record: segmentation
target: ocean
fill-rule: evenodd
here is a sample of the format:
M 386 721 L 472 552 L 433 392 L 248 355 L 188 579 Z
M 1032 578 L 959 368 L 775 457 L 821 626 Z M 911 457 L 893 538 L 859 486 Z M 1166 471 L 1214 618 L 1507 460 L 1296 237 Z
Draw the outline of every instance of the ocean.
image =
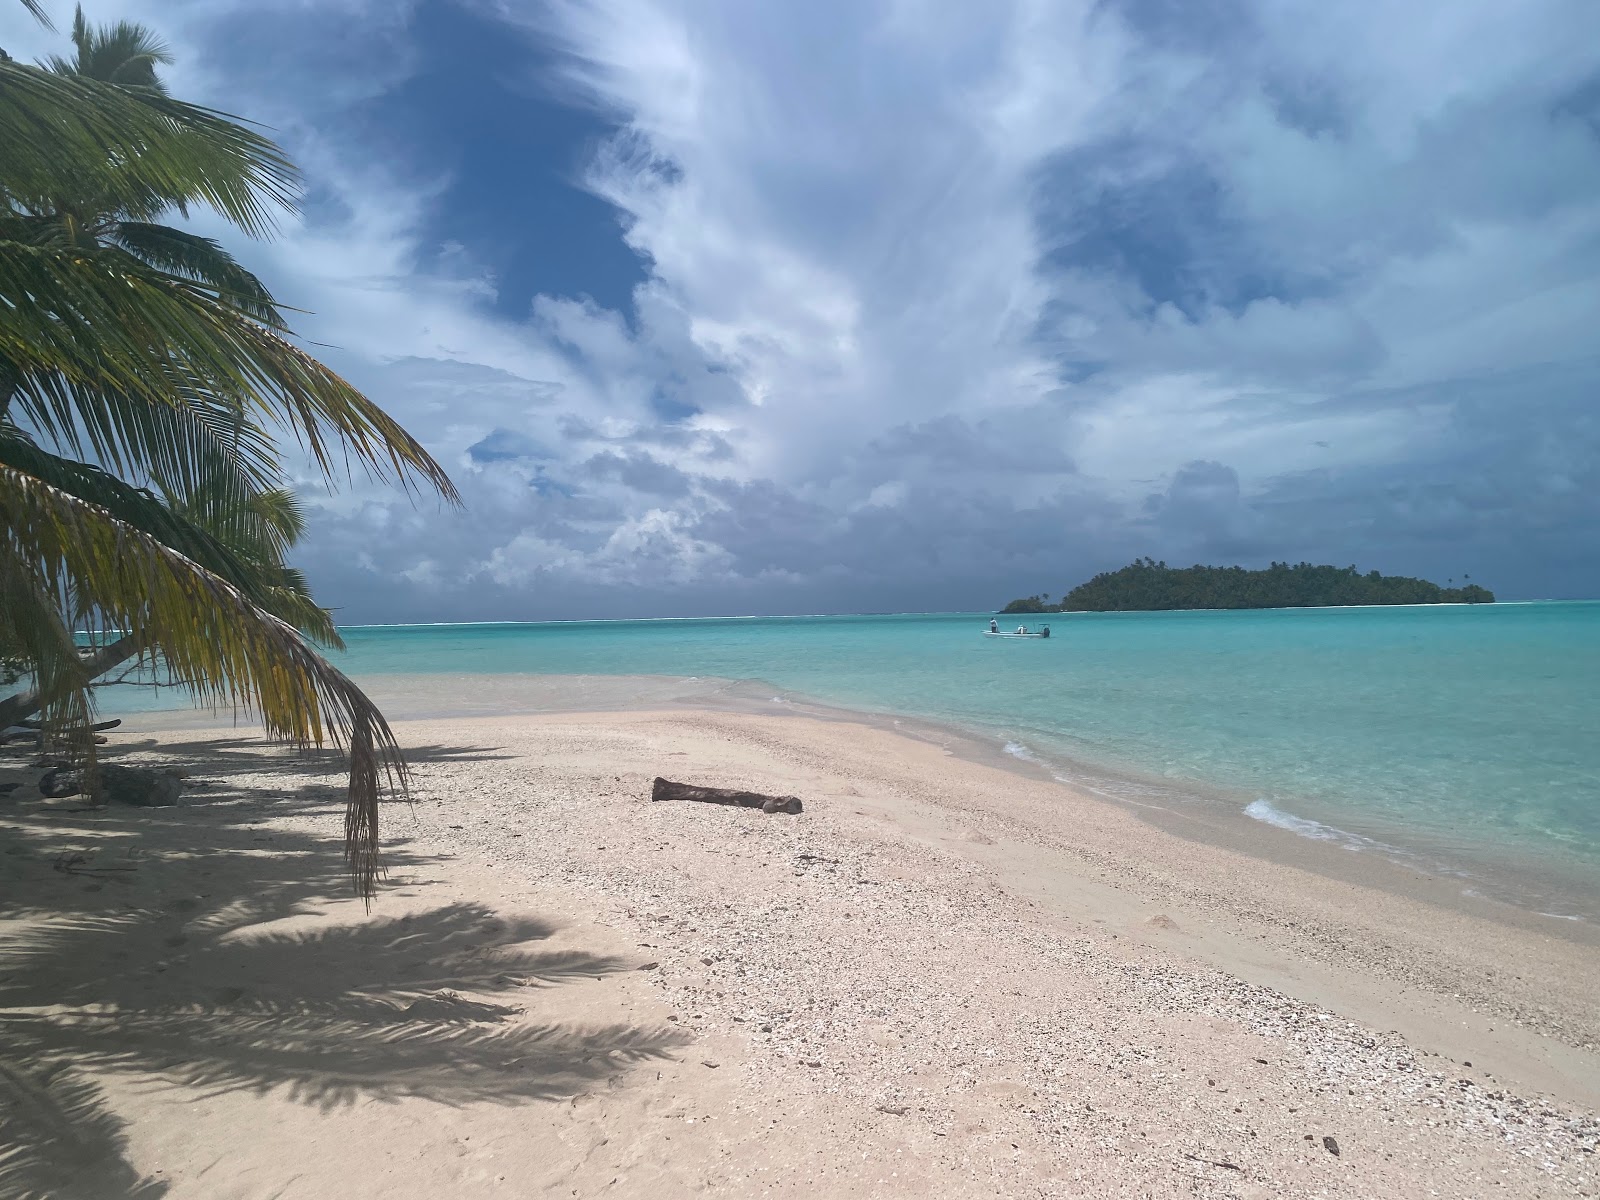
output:
M 1050 615 L 1005 620 L 1052 625 L 1051 640 L 999 640 L 980 637 L 990 614 L 932 614 L 357 627 L 343 631 L 350 649 L 336 661 L 351 676 L 503 674 L 649 675 L 750 681 L 746 693 L 774 706 L 809 701 L 871 713 L 921 718 L 960 728 L 1041 769 L 1124 802 L 1168 808 L 1214 805 L 1353 852 L 1382 853 L 1472 881 L 1547 872 L 1564 882 L 1549 894 L 1593 893 L 1582 915 L 1592 920 L 1600 904 L 1600 602 L 1536 602 L 1493 605 Z

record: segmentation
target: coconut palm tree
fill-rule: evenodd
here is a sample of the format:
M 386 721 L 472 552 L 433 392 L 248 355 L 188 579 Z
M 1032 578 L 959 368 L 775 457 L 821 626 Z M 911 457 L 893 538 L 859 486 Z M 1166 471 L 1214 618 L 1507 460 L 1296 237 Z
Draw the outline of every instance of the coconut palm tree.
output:
M 346 853 L 359 890 L 370 896 L 377 872 L 377 803 L 382 780 L 403 789 L 406 769 L 392 733 L 371 701 L 315 651 L 295 625 L 274 614 L 261 574 L 183 507 L 209 490 L 235 504 L 268 492 L 280 475 L 270 422 L 287 428 L 331 482 L 354 462 L 372 475 L 457 498 L 444 470 L 385 412 L 291 341 L 278 304 L 219 245 L 155 222 L 166 212 L 208 206 L 250 236 L 270 234 L 275 213 L 292 211 L 298 176 L 271 140 L 222 113 L 173 100 L 152 83 L 160 43 L 88 27 L 80 18 L 73 28 L 78 57 L 60 72 L 0 62 L 0 348 L 0 418 L 32 428 L 39 438 L 0 437 L 0 644 L 33 664 L 46 728 L 74 734 L 71 750 L 92 757 L 90 677 L 70 631 L 84 627 L 117 628 L 163 662 L 199 699 L 254 710 L 273 734 L 304 744 L 342 743 L 351 757 Z M 110 62 L 126 82 L 94 78 Z
M 59 74 L 79 75 L 128 88 L 145 88 L 164 93 L 166 89 L 157 74 L 157 67 L 172 63 L 172 55 L 163 41 L 144 25 L 126 21 L 98 28 L 88 25 L 80 4 L 75 10 L 71 38 L 76 53 L 72 60 L 53 55 L 48 61 L 49 68 Z

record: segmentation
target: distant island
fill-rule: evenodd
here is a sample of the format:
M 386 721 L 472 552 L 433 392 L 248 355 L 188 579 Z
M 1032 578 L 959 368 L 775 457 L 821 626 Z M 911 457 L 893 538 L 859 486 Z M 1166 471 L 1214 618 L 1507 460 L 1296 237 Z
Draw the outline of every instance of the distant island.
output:
M 1051 603 L 1046 594 L 1011 601 L 1001 612 L 1006 614 L 1072 611 L 1138 611 L 1198 609 L 1247 609 L 1360 605 L 1463 604 L 1494 603 L 1493 592 L 1474 584 L 1446 588 L 1422 579 L 1359 572 L 1354 566 L 1342 568 L 1326 565 L 1274 563 L 1264 570 L 1196 565 L 1179 569 L 1146 557 L 1116 571 L 1102 573 L 1066 594 L 1059 603 Z

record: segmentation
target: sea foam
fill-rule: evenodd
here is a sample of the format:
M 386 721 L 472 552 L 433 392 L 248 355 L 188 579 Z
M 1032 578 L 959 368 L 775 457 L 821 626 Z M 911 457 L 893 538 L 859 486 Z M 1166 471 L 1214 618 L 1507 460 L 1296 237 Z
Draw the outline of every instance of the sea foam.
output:
M 1342 830 L 1315 820 L 1298 816 L 1283 811 L 1264 798 L 1260 798 L 1245 807 L 1244 811 L 1246 815 L 1270 825 L 1307 838 L 1335 843 L 1352 850 L 1371 848 L 1385 848 L 1372 839 Z

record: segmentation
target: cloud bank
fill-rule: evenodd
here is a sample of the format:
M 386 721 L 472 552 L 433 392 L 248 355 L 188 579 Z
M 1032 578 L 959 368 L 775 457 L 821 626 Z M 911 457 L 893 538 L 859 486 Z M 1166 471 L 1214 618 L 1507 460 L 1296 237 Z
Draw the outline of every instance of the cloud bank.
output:
M 274 4 L 105 4 L 90 17 L 137 16 L 167 32 L 180 56 L 173 90 L 273 124 L 307 171 L 308 207 L 282 240 L 248 251 L 327 359 L 394 412 L 449 466 L 468 502 L 458 514 L 356 481 L 332 495 L 305 479 L 315 518 L 302 565 L 346 620 L 387 621 L 985 607 L 1039 589 L 1053 593 L 1136 556 L 1251 564 L 1303 558 L 1444 578 L 1468 572 L 1508 596 L 1600 595 L 1593 530 L 1600 513 L 1600 10 L 1586 0 L 1269 3 L 1264 0 L 998 0 L 978 7 L 900 0 L 731 5 L 703 0 Z M 483 80 L 440 69 L 440 46 L 470 27 L 498 48 Z M 423 147 L 408 135 L 424 118 L 450 136 Z

